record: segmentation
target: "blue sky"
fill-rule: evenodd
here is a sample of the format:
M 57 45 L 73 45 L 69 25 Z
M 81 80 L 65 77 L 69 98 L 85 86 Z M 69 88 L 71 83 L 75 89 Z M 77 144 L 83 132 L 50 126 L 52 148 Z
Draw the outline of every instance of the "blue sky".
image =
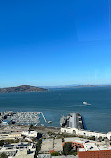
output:
M 62 85 L 77 84 L 107 84 L 111 83 L 111 29 L 110 0 L 78 0 L 53 0 L 55 1 L 49 0 L 31 0 L 33 1 L 25 0 L 21 0 L 17 1 L 13 0 L 5 0 L 0 2 L 0 87 L 14 86 L 22 84 L 28 84 L 42 86 Z

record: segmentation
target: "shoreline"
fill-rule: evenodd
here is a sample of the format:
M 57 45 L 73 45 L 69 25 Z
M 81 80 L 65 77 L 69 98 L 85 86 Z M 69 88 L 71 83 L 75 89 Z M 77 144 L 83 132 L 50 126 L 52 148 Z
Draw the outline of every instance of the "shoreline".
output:
M 28 131 L 30 126 L 28 125 L 6 125 L 8 126 L 4 126 L 0 127 L 0 133 L 6 133 L 9 132 L 7 133 L 13 132 L 17 132 Z M 33 126 L 32 129 L 33 130 L 37 131 L 41 133 L 42 131 L 42 133 L 53 132 L 60 132 L 60 129 L 62 128 L 58 127 L 50 126 L 44 127 L 46 126 L 42 127 L 44 126 L 35 126 L 37 127 Z

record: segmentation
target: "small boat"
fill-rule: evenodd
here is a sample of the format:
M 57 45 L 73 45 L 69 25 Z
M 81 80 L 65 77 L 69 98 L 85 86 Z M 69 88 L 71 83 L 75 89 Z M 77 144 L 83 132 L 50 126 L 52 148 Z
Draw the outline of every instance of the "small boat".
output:
M 84 101 L 83 104 L 86 105 L 92 105 Z
M 48 124 L 52 123 L 52 121 L 48 121 Z
M 37 125 L 38 124 L 33 125 L 36 127 Z

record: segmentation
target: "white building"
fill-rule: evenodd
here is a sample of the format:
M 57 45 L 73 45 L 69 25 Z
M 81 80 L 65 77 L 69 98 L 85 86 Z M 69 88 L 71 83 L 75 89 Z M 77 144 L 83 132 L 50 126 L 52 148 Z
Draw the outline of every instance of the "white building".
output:
M 24 131 L 20 134 L 23 136 L 25 136 L 29 138 L 33 138 L 37 137 L 37 131 Z
M 97 138 L 101 137 L 104 138 L 108 138 L 110 141 L 111 137 L 111 132 L 107 133 L 108 134 L 96 132 L 94 130 L 94 132 L 86 130 L 79 129 L 75 128 L 71 128 L 67 127 L 69 128 L 61 128 L 61 133 L 75 134 L 79 136 L 83 136 L 90 137 L 95 136 Z
M 4 133 L 6 134 L 2 133 L 0 135 L 0 140 L 14 139 L 14 141 L 17 137 L 17 139 L 21 139 L 22 137 L 21 138 L 21 133 L 19 132 L 13 132 L 11 133 Z
M 110 141 L 111 139 L 111 132 L 108 132 L 107 135 L 107 137 Z

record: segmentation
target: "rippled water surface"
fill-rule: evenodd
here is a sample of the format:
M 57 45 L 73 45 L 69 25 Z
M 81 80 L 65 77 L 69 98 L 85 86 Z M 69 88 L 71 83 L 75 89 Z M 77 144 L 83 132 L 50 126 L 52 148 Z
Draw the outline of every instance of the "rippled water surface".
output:
M 83 117 L 85 121 L 86 127 L 87 129 L 92 130 L 107 132 L 107 131 L 111 131 L 111 88 L 110 86 L 108 87 L 97 87 L 79 88 L 55 89 L 51 89 L 47 92 L 43 92 L 23 93 L 18 93 L 0 94 L 0 111 L 10 111 L 8 110 L 15 111 L 38 111 L 43 112 L 47 120 L 52 120 L 52 125 L 55 126 L 59 126 L 60 117 L 63 115 L 66 115 L 71 112 L 79 112 Z M 87 102 L 92 105 L 83 105 L 83 101 Z

